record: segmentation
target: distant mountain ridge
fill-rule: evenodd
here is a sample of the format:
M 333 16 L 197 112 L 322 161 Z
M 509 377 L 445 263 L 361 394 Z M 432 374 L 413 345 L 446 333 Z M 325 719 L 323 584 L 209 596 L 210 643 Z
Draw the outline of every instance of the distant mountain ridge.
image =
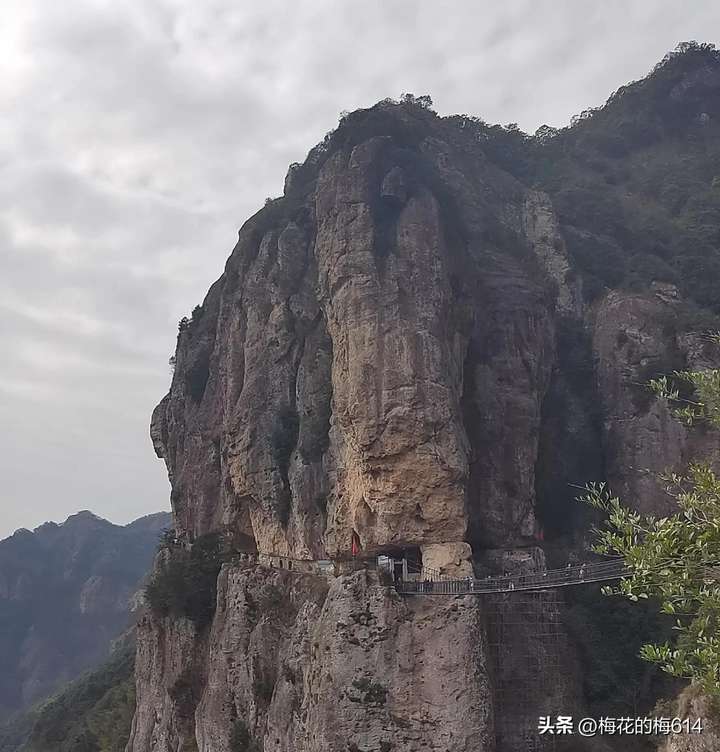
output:
M 171 515 L 167 513 L 152 514 L 123 526 L 111 523 L 86 510 L 71 516 L 63 523 L 46 522 L 34 530 L 20 529 L 0 543 L 0 720 L 48 696 L 60 686 L 107 657 L 111 642 L 121 635 L 130 624 L 133 598 L 151 564 L 160 532 L 171 525 Z
M 32 529 L 21 527 L 5 538 L 0 538 L 0 546 L 6 541 L 18 535 L 22 536 L 27 533 L 33 534 L 61 528 L 66 529 L 76 528 L 83 525 L 88 525 L 94 522 L 99 523 L 104 526 L 108 525 L 116 528 L 131 529 L 156 529 L 160 533 L 171 519 L 171 513 L 167 512 L 154 513 L 143 516 L 124 525 L 113 523 L 97 515 L 89 510 L 81 510 L 71 515 L 62 523 L 47 521 Z

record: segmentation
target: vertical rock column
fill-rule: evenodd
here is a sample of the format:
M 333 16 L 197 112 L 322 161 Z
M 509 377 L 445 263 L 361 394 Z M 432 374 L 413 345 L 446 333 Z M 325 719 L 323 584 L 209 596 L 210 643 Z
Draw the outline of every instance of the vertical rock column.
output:
M 467 445 L 459 413 L 461 379 L 454 351 L 455 334 L 450 325 L 451 296 L 444 263 L 445 248 L 436 200 L 422 185 L 406 196 L 381 197 L 376 167 L 385 140 L 375 139 L 357 146 L 349 157 L 337 153 L 326 165 L 318 181 L 316 254 L 322 303 L 333 348 L 333 408 L 331 436 L 337 464 L 328 510 L 327 546 L 331 556 L 348 552 L 353 529 L 358 533 L 363 551 L 372 552 L 387 546 L 464 540 L 467 524 L 464 493 L 467 476 Z

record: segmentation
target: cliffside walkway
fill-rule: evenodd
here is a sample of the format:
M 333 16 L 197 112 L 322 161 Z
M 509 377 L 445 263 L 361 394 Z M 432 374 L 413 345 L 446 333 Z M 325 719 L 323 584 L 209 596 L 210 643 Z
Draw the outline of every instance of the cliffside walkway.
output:
M 491 575 L 484 578 L 471 577 L 453 578 L 436 570 L 424 567 L 420 563 L 405 559 L 397 561 L 387 557 L 368 559 L 354 559 L 354 568 L 376 568 L 384 572 L 392 580 L 397 591 L 405 595 L 420 596 L 471 594 L 477 595 L 550 590 L 563 587 L 618 580 L 629 573 L 622 559 L 618 558 L 583 563 L 550 570 L 502 575 Z M 243 561 L 291 571 L 329 575 L 337 575 L 338 571 L 331 560 L 301 560 L 267 554 L 243 554 Z M 402 562 L 405 576 L 395 577 L 395 564 Z
M 474 578 L 454 579 L 433 573 L 423 572 L 422 579 L 401 580 L 395 583 L 397 590 L 408 595 L 439 595 L 508 593 L 554 589 L 562 587 L 617 580 L 626 575 L 628 571 L 622 559 L 614 559 L 606 561 L 593 562 L 540 572 L 516 574 L 501 576 L 490 576 L 483 579 Z

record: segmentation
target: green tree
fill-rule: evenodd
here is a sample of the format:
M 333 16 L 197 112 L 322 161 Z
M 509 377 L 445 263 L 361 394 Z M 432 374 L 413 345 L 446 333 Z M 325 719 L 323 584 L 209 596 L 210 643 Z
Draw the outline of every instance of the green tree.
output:
M 188 617 L 199 630 L 205 628 L 211 621 L 215 611 L 217 590 L 217 578 L 223 562 L 229 555 L 220 535 L 212 533 L 201 536 L 187 550 L 177 542 L 173 531 L 165 531 L 161 537 L 160 546 L 163 556 L 145 590 L 147 600 L 152 610 L 159 616 Z
M 595 549 L 598 553 L 623 556 L 629 573 L 617 586 L 604 588 L 605 593 L 625 596 L 633 601 L 654 598 L 659 602 L 661 611 L 675 617 L 676 639 L 662 644 L 645 644 L 640 655 L 672 675 L 691 679 L 711 695 L 720 696 L 720 478 L 707 463 L 693 462 L 683 474 L 673 474 L 663 477 L 665 489 L 676 501 L 678 511 L 671 516 L 658 518 L 637 513 L 628 508 L 602 484 L 589 485 L 582 499 L 607 514 L 606 525 L 598 531 Z M 687 424 L 704 423 L 714 429 L 720 428 L 720 369 L 694 372 L 680 372 L 651 381 L 649 386 L 658 398 L 667 402 L 676 416 Z M 720 337 L 713 334 L 713 340 L 718 344 Z

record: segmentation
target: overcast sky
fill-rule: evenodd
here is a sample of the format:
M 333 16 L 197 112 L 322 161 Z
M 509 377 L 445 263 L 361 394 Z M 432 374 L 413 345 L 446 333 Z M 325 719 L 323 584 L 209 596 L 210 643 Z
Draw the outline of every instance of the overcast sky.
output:
M 719 1 L 582 0 L 423 1 L 127 0 L 122 2 L 5 0 L 0 34 L 0 474 L 0 536 L 87 508 L 117 523 L 169 507 L 169 489 L 163 463 L 155 458 L 147 435 L 151 410 L 168 388 L 178 318 L 189 313 L 221 271 L 243 221 L 270 196 L 280 195 L 288 162 L 297 161 L 337 123 L 338 114 L 405 92 L 431 95 L 440 114 L 474 113 L 491 122 L 517 122 L 527 132 L 544 123 L 560 127 L 582 109 L 602 103 L 615 88 L 644 74 L 680 40 L 711 41 L 720 28 Z

